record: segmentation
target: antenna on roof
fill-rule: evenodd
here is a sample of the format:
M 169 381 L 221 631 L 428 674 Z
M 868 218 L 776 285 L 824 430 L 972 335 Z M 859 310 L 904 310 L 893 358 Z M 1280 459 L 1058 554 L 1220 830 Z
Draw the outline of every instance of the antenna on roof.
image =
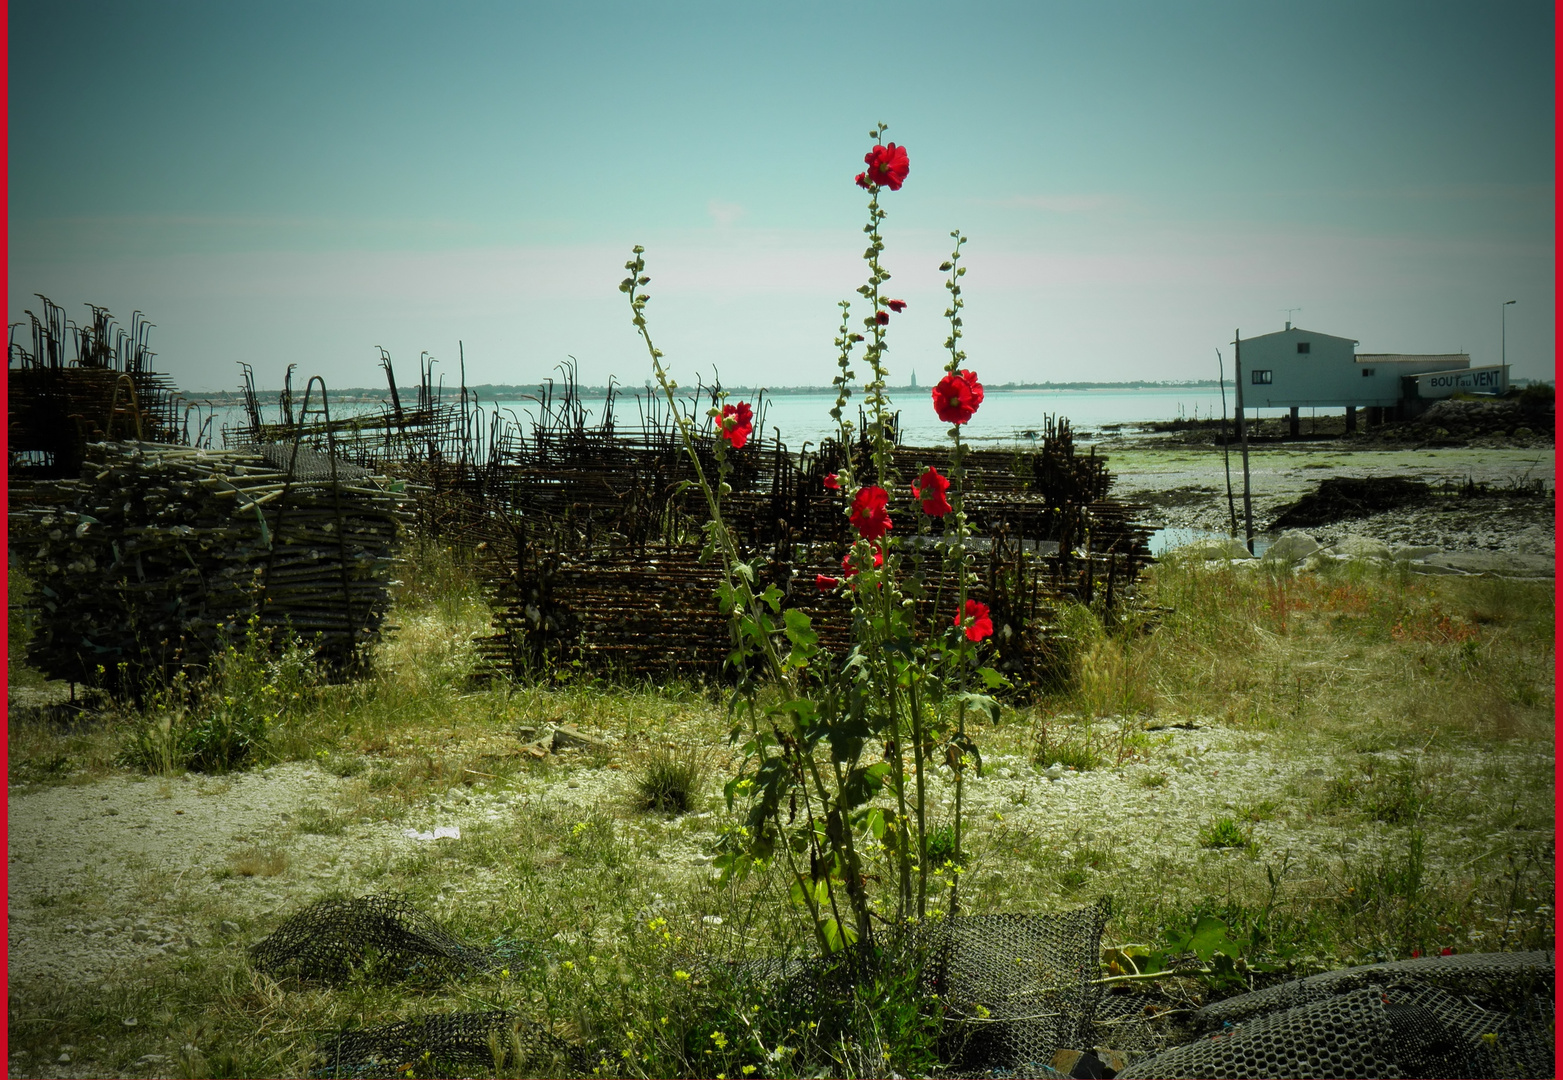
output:
M 1300 307 L 1295 307 L 1293 308 L 1283 309 L 1286 313 L 1288 317 L 1285 326 L 1285 330 L 1290 330 L 1292 327 L 1291 317 L 1294 312 L 1304 310 Z

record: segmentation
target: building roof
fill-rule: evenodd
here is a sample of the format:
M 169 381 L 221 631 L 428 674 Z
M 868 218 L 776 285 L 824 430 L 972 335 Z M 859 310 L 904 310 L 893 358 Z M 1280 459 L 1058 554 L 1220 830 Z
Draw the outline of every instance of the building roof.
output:
M 1291 326 L 1280 331 L 1243 338 L 1244 343 L 1275 337 L 1283 337 L 1291 339 L 1306 339 L 1317 340 L 1330 339 L 1349 343 L 1353 345 L 1357 344 L 1357 340 L 1310 330 L 1295 326 Z

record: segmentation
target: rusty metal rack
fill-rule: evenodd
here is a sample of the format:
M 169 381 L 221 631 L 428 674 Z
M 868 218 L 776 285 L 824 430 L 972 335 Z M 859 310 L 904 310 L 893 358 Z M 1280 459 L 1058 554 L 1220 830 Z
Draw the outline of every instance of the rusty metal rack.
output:
M 177 396 L 170 379 L 150 368 L 154 354 L 146 347 L 152 324 L 136 311 L 129 328 L 118 327 L 107 309 L 89 304 L 90 318 L 80 326 L 70 321 L 62 308 L 41 295 L 43 317 L 26 310 L 31 326 L 32 349 L 15 339 L 21 323 L 12 325 L 8 351 L 8 472 L 14 480 L 39 480 L 75 477 L 80 471 L 87 444 L 106 439 L 135 439 L 164 444 L 181 442 Z M 74 344 L 75 358 L 66 357 L 67 343 Z

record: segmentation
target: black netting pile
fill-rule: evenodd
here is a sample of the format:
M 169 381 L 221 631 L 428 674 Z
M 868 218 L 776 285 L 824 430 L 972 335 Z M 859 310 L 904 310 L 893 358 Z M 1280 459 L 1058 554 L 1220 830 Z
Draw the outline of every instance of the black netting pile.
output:
M 341 984 L 357 971 L 387 982 L 419 978 L 437 979 L 494 968 L 505 958 L 494 947 L 470 945 L 459 940 L 403 899 L 385 896 L 319 901 L 286 920 L 275 932 L 249 949 L 252 962 L 257 969 L 279 977 L 291 976 L 305 981 Z
M 894 977 L 896 972 L 921 972 L 921 990 L 937 994 L 944 1007 L 939 1056 L 956 1073 L 1019 1069 L 1044 1072 L 1058 1050 L 1089 1043 L 1094 1006 L 1101 994 L 1096 979 L 1100 938 L 1111 908 L 1105 900 L 1070 912 L 1044 915 L 1009 914 L 962 916 L 931 922 L 903 939 L 882 941 L 872 949 L 856 948 L 835 956 L 706 964 L 707 971 L 722 972 L 766 989 L 769 1007 L 789 1017 L 817 1020 L 822 1043 L 853 1036 L 850 1004 L 857 989 Z
M 964 916 L 933 922 L 899 940 L 823 958 L 705 963 L 706 970 L 761 987 L 771 1006 L 791 1016 L 818 1020 L 821 1038 L 852 1037 L 852 996 L 888 978 L 920 977 L 922 990 L 937 994 L 944 1010 L 939 1049 L 943 1076 L 1112 1076 L 1128 1078 L 1219 1077 L 1552 1077 L 1554 960 L 1548 952 L 1455 955 L 1350 968 L 1296 980 L 1198 1007 L 1174 1000 L 1170 992 L 1120 986 L 1105 994 L 1098 980 L 1100 937 L 1110 909 L 1105 901 L 1062 914 Z M 254 966 L 270 973 L 339 984 L 358 971 L 383 979 L 443 978 L 493 968 L 518 956 L 516 947 L 464 944 L 400 898 L 374 897 L 316 902 L 251 949 Z M 539 1075 L 590 1071 L 593 1052 L 560 1039 L 544 1025 L 504 1011 L 432 1015 L 338 1035 L 321 1048 L 316 1077 L 433 1076 L 477 1068 L 528 1069 Z
M 356 1031 L 342 1032 L 318 1051 L 323 1063 L 312 1072 L 313 1077 L 444 1077 L 465 1067 L 525 1069 L 536 1076 L 588 1071 L 592 1065 L 583 1048 L 572 1045 L 531 1022 L 499 1009 L 431 1016 Z
M 1553 1024 L 1554 960 L 1549 952 L 1456 955 L 1378 964 L 1333 971 L 1210 1004 L 1194 1014 L 1196 1040 L 1137 1061 L 1119 1075 L 1125 1078 L 1222 1077 L 1535 1077 L 1554 1075 Z
M 1110 912 L 1106 900 L 1068 913 L 1049 915 L 998 914 L 956 917 L 931 926 L 930 984 L 946 1004 L 941 1056 L 953 1070 L 1032 1070 L 1048 1064 L 1059 1049 L 1088 1045 L 1095 1005 L 1100 995 L 1097 974 L 1101 932 Z

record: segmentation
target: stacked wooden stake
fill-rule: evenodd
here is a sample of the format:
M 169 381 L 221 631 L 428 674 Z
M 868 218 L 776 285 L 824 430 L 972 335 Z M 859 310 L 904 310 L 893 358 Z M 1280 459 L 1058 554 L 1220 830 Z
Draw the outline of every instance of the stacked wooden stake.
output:
M 20 506 L 10 514 L 12 549 L 36 584 L 41 609 L 28 660 L 51 677 L 136 691 L 151 677 L 167 677 L 180 668 L 202 668 L 215 651 L 242 634 L 253 616 L 264 627 L 288 629 L 317 642 L 320 658 L 336 666 L 351 662 L 376 636 L 388 609 L 394 552 L 406 519 L 405 496 L 393 484 L 320 455 L 286 446 L 220 451 L 139 442 L 111 442 L 89 446 L 82 479 L 54 487 L 49 506 Z

